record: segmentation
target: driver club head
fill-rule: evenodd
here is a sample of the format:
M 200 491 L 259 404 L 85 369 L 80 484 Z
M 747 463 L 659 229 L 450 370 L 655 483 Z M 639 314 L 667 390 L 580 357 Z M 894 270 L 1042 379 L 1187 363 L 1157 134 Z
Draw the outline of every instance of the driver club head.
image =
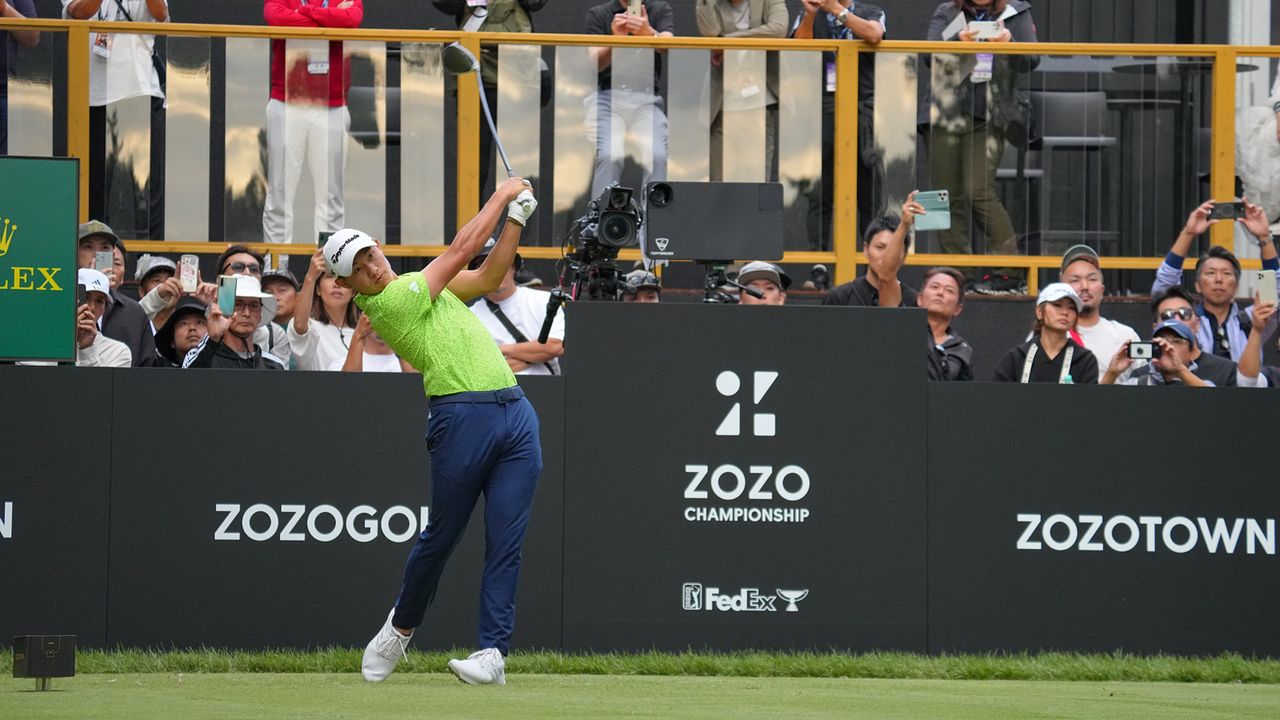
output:
M 479 64 L 475 56 L 465 47 L 456 42 L 445 46 L 442 52 L 442 65 L 450 74 L 459 75 L 471 72 L 479 68 Z

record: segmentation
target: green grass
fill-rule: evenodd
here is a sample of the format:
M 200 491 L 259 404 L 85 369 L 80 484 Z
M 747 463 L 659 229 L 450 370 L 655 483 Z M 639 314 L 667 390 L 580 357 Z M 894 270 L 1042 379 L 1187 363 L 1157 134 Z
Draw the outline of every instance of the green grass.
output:
M 507 663 L 508 674 L 818 678 L 861 678 L 945 680 L 1103 681 L 1280 684 L 1280 660 L 1252 659 L 1230 654 L 1209 658 L 1116 654 L 1092 655 L 1066 653 L 958 655 L 927 656 L 904 653 L 872 653 L 857 655 L 830 653 L 709 653 L 705 652 L 571 655 L 551 652 L 513 652 Z M 333 648 L 315 651 L 228 652 L 210 649 L 166 652 L 145 650 L 79 651 L 78 671 L 87 674 L 213 673 L 357 673 L 362 650 Z M 396 671 L 398 675 L 442 672 L 449 657 L 465 656 L 469 651 L 461 649 L 451 652 L 419 652 L 412 650 Z M 0 650 L 0 677 L 11 674 L 12 652 Z
M 126 718 L 133 720 L 180 718 L 214 719 L 273 718 L 377 718 L 381 720 L 448 718 L 648 718 L 849 718 L 1273 718 L 1280 714 L 1280 686 L 1236 684 L 965 681 L 819 678 L 664 677 L 524 674 L 511 676 L 506 687 L 469 687 L 442 673 L 397 673 L 380 685 L 363 683 L 355 673 L 270 674 L 158 672 L 149 674 L 92 674 L 54 681 L 54 692 L 35 693 L 32 680 L 0 679 L 0 718 Z

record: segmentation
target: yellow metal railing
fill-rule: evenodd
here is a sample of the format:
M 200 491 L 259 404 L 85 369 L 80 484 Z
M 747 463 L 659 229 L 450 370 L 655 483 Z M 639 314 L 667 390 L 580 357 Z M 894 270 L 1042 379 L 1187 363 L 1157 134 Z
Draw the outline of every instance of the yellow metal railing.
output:
M 1280 58 L 1280 47 L 1268 46 L 1071 43 L 983 43 L 886 41 L 874 46 L 859 42 L 829 40 L 737 39 L 706 37 L 650 38 L 568 34 L 465 33 L 461 31 L 305 28 L 263 26 L 97 22 L 38 19 L 0 19 L 0 28 L 13 27 L 67 33 L 68 155 L 80 158 L 84 169 L 89 157 L 88 100 L 89 36 L 94 32 L 149 34 L 178 37 L 224 37 L 343 40 L 385 42 L 447 43 L 459 41 L 477 56 L 482 44 L 630 47 L 778 51 L 833 51 L 836 55 L 837 77 L 835 127 L 856 127 L 859 52 L 925 53 L 976 53 L 1087 56 L 1201 57 L 1213 60 L 1210 195 L 1217 200 L 1233 197 L 1235 170 L 1235 72 L 1238 57 Z M 458 83 L 457 124 L 457 214 L 460 225 L 479 209 L 479 138 L 482 122 L 477 88 L 471 83 Z M 857 251 L 856 202 L 835 202 L 833 210 L 832 252 L 786 252 L 782 263 L 834 263 L 836 282 L 852 280 L 866 256 Z M 995 266 L 1034 269 L 1058 267 L 1057 256 L 1029 256 L 912 254 L 907 261 L 910 265 Z M 857 197 L 856 133 L 836 133 L 833 151 L 834 192 L 836 199 Z M 150 252 L 220 252 L 224 243 L 194 242 L 134 241 L 129 248 Z M 1155 269 L 1161 261 L 1158 257 L 1106 257 L 1101 260 L 1106 269 Z M 444 251 L 441 246 L 388 246 L 388 255 L 430 257 Z M 254 243 L 257 250 L 308 254 L 314 246 Z M 1232 225 L 1221 222 L 1212 228 L 1212 244 L 1226 246 L 1232 243 Z M 529 258 L 558 258 L 558 247 L 521 248 Z M 80 191 L 82 220 L 88 217 L 88 174 L 82 170 Z M 638 250 L 625 250 L 619 255 L 624 261 L 639 258 Z M 1038 273 L 1028 273 L 1031 292 L 1037 291 Z M 1243 260 L 1246 268 L 1260 267 L 1258 260 Z

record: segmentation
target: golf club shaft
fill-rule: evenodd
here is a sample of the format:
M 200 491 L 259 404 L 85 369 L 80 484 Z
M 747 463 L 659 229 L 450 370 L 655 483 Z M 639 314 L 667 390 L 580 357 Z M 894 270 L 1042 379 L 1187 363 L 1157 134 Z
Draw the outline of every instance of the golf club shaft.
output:
M 481 77 L 479 66 L 475 66 L 474 73 L 479 93 L 480 101 L 494 142 L 498 150 L 502 162 L 506 170 L 508 177 L 514 177 L 513 171 L 497 131 L 486 96 Z

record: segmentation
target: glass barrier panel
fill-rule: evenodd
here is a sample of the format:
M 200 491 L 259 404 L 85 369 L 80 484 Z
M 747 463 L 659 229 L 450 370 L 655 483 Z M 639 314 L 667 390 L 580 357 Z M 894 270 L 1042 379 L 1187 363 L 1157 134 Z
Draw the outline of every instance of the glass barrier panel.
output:
M 271 65 L 270 41 L 265 39 L 227 38 L 225 44 L 225 113 L 224 202 L 224 240 L 228 242 L 261 242 L 264 238 L 264 210 L 268 186 L 268 135 L 267 122 L 270 100 L 270 84 L 262 69 Z
M 578 47 L 557 47 L 555 51 L 554 116 L 554 208 L 553 237 L 557 243 L 571 232 L 591 199 L 591 182 L 595 158 L 595 108 L 598 83 L 595 55 L 596 48 Z
M 164 189 L 165 240 L 200 241 L 209 240 L 210 138 L 211 111 L 210 39 L 199 37 L 169 37 L 167 41 L 165 145 Z
M 264 241 L 315 245 L 319 232 L 333 232 L 345 225 L 348 158 L 349 148 L 346 136 L 353 120 L 345 103 L 334 103 L 335 95 L 341 96 L 355 66 L 342 44 L 321 40 L 288 39 L 284 42 L 283 99 L 273 97 L 268 110 L 268 187 L 263 219 Z M 376 121 L 371 112 L 362 116 L 360 129 L 368 139 L 377 136 Z M 273 76 L 273 84 L 279 84 L 281 79 Z M 374 104 L 371 98 L 367 98 L 370 110 Z M 367 95 L 372 95 L 372 88 L 366 86 Z
M 441 45 L 432 43 L 405 43 L 401 45 L 400 130 L 401 175 L 400 182 L 401 212 L 401 244 L 440 245 L 445 243 L 444 210 L 444 80 L 441 62 Z
M 769 175 L 768 164 L 773 155 L 776 135 L 770 136 L 767 118 L 771 110 L 772 118 L 776 121 L 777 101 L 775 91 L 768 80 L 767 53 L 762 51 L 727 50 L 722 53 L 722 89 L 717 117 L 712 123 L 712 178 L 733 182 L 764 182 Z
M 491 109 L 496 113 L 495 124 L 515 174 L 528 180 L 537 188 L 541 156 L 541 134 L 542 62 L 540 46 L 502 44 L 497 48 L 498 66 L 497 102 Z M 508 177 L 496 147 L 492 152 L 491 177 L 498 181 Z M 521 242 L 530 245 L 538 244 L 537 223 L 532 221 L 522 235 Z M 487 127 L 481 127 L 481 144 L 492 143 Z
M 778 121 L 779 179 L 782 184 L 786 216 L 784 226 L 786 250 L 829 250 L 830 194 L 824 194 L 823 153 L 824 98 L 822 52 L 785 51 L 779 53 L 779 117 Z M 827 210 L 823 212 L 824 196 Z
M 713 51 L 674 49 L 665 54 L 670 67 L 668 78 L 668 109 L 670 121 L 668 180 L 706 182 L 711 177 L 711 145 L 709 131 L 711 125 L 712 63 Z
M 61 34 L 30 31 L 0 32 L 0 61 L 5 69 L 5 83 L 0 86 L 4 93 L 0 103 L 0 154 L 43 157 L 53 155 L 53 53 L 56 49 L 65 53 L 65 43 L 54 42 Z
M 875 81 L 876 93 L 872 119 L 873 131 L 872 154 L 879 170 L 870 187 L 863 188 L 860 177 L 859 190 L 860 197 L 870 193 L 871 205 L 879 212 L 897 216 L 910 193 L 921 186 L 917 178 L 917 144 L 920 137 L 917 127 L 918 105 L 917 88 L 918 56 L 914 54 L 894 53 L 875 53 Z M 866 227 L 871 218 L 859 218 L 859 227 Z M 913 242 L 909 252 L 924 251 Z
M 152 54 L 157 41 L 153 35 L 100 33 L 94 36 L 95 48 L 90 57 L 90 141 L 92 148 L 90 163 L 90 216 L 105 221 L 123 239 L 163 239 L 165 103 L 161 81 Z
M 1280 130 L 1277 125 L 1280 115 L 1275 109 L 1275 103 L 1280 101 L 1280 59 L 1267 57 L 1248 57 L 1240 56 L 1237 63 L 1235 173 L 1244 197 L 1262 208 L 1270 225 L 1272 236 L 1280 235 Z M 1240 259 L 1260 258 L 1260 249 L 1243 226 L 1237 224 L 1233 250 Z M 1252 298 L 1256 285 L 1256 274 L 1244 273 L 1241 280 L 1239 296 Z
M 379 239 L 386 239 L 387 205 L 386 201 L 387 95 L 387 50 L 385 42 L 348 42 L 344 43 L 344 56 L 348 67 L 346 80 L 347 111 L 345 139 L 329 143 L 328 150 L 340 156 L 345 155 L 346 167 L 339 169 L 337 157 L 328 173 L 329 216 L 322 220 L 318 207 L 311 242 L 316 242 L 316 233 L 323 231 L 330 232 L 347 226 L 358 228 Z

